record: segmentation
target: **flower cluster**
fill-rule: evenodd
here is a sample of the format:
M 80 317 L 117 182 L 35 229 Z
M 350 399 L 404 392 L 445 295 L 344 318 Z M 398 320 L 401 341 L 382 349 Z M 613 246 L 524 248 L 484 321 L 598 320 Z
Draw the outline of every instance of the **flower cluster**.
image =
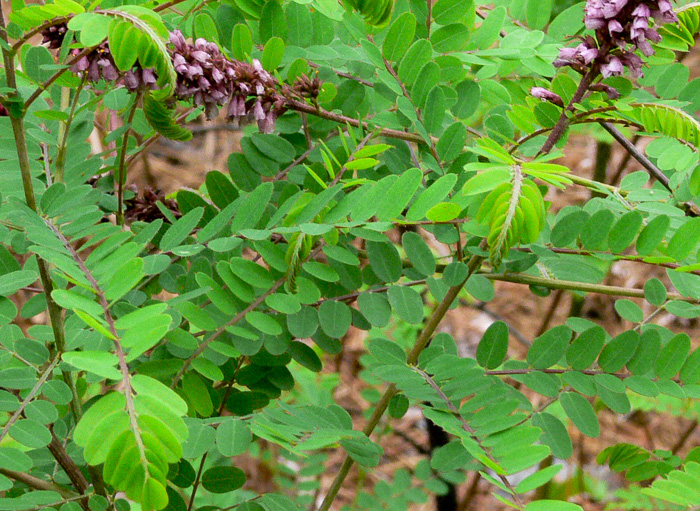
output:
M 226 59 L 216 44 L 200 38 L 192 44 L 187 42 L 181 32 L 177 30 L 170 34 L 170 42 L 173 46 L 172 59 L 177 75 L 176 98 L 184 100 L 192 99 L 196 106 L 204 105 L 207 118 L 213 118 L 218 112 L 219 107 L 227 103 L 227 118 L 235 123 L 243 121 L 257 121 L 260 131 L 271 132 L 277 117 L 282 111 L 282 103 L 278 98 L 275 79 L 263 69 L 259 61 L 254 59 L 252 64 Z
M 114 62 L 107 42 L 103 42 L 102 44 L 86 55 L 78 59 L 71 67 L 71 71 L 75 73 L 85 72 L 89 81 L 96 82 L 103 78 L 106 81 L 116 81 L 120 76 L 119 72 Z M 70 53 L 76 57 L 82 50 L 74 49 Z
M 661 38 L 660 34 L 649 25 L 652 18 L 659 24 L 678 21 L 669 0 L 588 0 L 585 9 L 585 24 L 587 28 L 595 31 L 595 38 L 587 35 L 577 47 L 568 47 L 560 50 L 559 57 L 554 63 L 555 67 L 571 66 L 579 71 L 584 72 L 594 66 L 598 66 L 603 77 L 618 76 L 627 68 L 632 76 L 641 77 L 643 60 L 633 52 L 638 49 L 644 56 L 651 56 L 654 52 L 650 42 L 659 42 Z
M 182 215 L 177 204 L 173 199 L 167 198 L 163 192 L 148 186 L 143 190 L 141 195 L 139 195 L 136 186 L 132 184 L 128 188 L 134 192 L 134 197 L 124 202 L 126 207 L 125 214 L 126 218 L 132 221 L 141 221 L 150 222 L 159 219 L 165 219 L 165 217 L 158 207 L 157 203 L 160 202 L 168 208 L 175 218 L 180 218 Z
M 42 38 L 42 44 L 46 44 L 49 49 L 59 49 L 61 46 L 68 29 L 66 23 L 51 26 L 45 29 L 41 32 Z
M 262 132 L 269 133 L 274 130 L 275 121 L 285 110 L 284 94 L 292 94 L 301 97 L 316 98 L 320 92 L 321 82 L 316 78 L 302 77 L 291 87 L 282 86 L 282 95 L 278 90 L 278 83 L 262 66 L 256 58 L 250 63 L 229 60 L 216 44 L 200 38 L 190 44 L 178 29 L 170 33 L 170 57 L 176 73 L 176 84 L 174 95 L 175 99 L 192 101 L 196 106 L 203 106 L 208 119 L 214 118 L 225 104 L 227 118 L 234 123 L 256 122 Z M 104 81 L 122 83 L 129 91 L 156 88 L 157 76 L 153 69 L 142 69 L 138 63 L 131 69 L 122 74 L 116 66 L 107 41 L 77 59 L 71 67 L 71 71 L 84 74 L 89 82 Z M 42 32 L 42 43 L 53 49 L 60 49 L 68 27 L 63 24 L 49 27 Z M 75 59 L 83 50 L 73 49 L 70 53 Z

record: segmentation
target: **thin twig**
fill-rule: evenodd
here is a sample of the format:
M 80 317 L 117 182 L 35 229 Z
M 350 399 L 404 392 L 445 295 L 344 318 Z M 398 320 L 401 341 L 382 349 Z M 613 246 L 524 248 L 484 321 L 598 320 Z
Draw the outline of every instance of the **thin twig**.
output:
M 601 121 L 599 123 L 616 141 L 622 145 L 625 149 L 636 161 L 640 163 L 649 174 L 658 181 L 673 194 L 674 190 L 671 188 L 669 178 L 655 165 L 632 143 L 625 137 L 610 123 Z M 686 207 L 686 213 L 690 216 L 696 217 L 700 215 L 700 208 L 691 201 L 683 203 Z
M 522 273 L 502 274 L 502 275 L 490 273 L 479 273 L 490 280 L 510 282 L 519 284 L 541 286 L 550 289 L 558 289 L 587 292 L 617 296 L 644 298 L 644 290 L 617 286 L 613 286 L 555 279 L 540 277 Z M 668 299 L 683 301 L 695 304 L 700 303 L 700 300 L 674 293 L 668 293 Z

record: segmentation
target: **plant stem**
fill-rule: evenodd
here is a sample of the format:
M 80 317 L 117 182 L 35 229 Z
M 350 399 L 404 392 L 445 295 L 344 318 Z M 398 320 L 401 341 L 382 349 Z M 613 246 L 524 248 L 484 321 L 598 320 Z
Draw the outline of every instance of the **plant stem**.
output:
M 23 117 L 15 117 L 11 115 L 10 120 L 15 142 L 25 199 L 27 204 L 35 213 L 39 214 L 34 191 Z M 65 351 L 65 333 L 61 309 L 52 298 L 53 285 L 47 264 L 42 258 L 37 256 L 37 263 L 42 284 L 45 294 L 55 346 L 59 356 Z M 3 48 L 2 53 L 7 85 L 10 89 L 14 89 L 13 96 L 18 96 L 13 52 Z M 71 390 L 72 396 L 70 405 L 76 424 L 81 416 L 81 405 L 71 373 L 67 371 L 62 371 L 62 377 Z M 9 45 L 4 15 L 0 9 L 0 38 Z
M 563 135 L 569 124 L 568 114 L 573 111 L 575 104 L 580 102 L 597 74 L 592 68 L 583 75 L 578 87 L 566 108 L 562 112 L 558 120 L 547 139 L 538 153 L 543 154 L 549 153 L 556 143 Z
M 126 171 L 125 160 L 128 146 L 128 142 L 131 130 L 131 125 L 141 97 L 141 93 L 137 93 L 127 118 L 126 123 L 127 128 L 124 134 L 121 148 L 119 153 L 117 170 L 116 174 L 117 186 L 117 191 L 118 209 L 116 215 L 116 221 L 117 225 L 124 226 L 124 220 L 123 195 L 126 176 Z
M 512 274 L 504 274 L 482 273 L 480 274 L 491 280 L 515 283 L 520 284 L 541 286 L 550 289 L 560 289 L 573 291 L 590 292 L 609 295 L 640 298 L 644 298 L 644 290 L 598 284 L 594 284 L 540 277 L 522 273 Z M 668 293 L 668 300 L 678 300 L 696 304 L 700 303 L 700 300 L 680 295 L 676 293 Z
M 67 120 L 59 124 L 59 144 L 58 144 L 55 168 L 54 182 L 62 182 L 64 178 L 65 160 L 67 149 L 67 140 L 78 103 L 80 94 L 87 81 L 87 77 L 85 76 L 75 92 L 75 94 Z M 63 103 L 65 91 L 70 91 L 70 88 L 63 87 L 61 99 Z
M 69 489 L 52 482 L 45 481 L 29 474 L 3 468 L 0 468 L 0 474 L 38 490 L 47 491 L 52 491 L 60 494 L 62 497 L 71 499 L 81 497 L 77 495 Z

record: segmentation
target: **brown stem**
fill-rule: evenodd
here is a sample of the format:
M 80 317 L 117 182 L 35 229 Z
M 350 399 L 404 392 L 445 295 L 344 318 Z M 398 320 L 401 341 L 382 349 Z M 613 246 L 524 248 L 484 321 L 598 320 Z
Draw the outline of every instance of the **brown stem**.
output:
M 56 436 L 52 429 L 51 432 L 52 438 L 47 447 L 55 459 L 68 476 L 76 490 L 81 494 L 85 494 L 89 485 L 84 476 L 71 457 L 66 452 L 63 446 Z M 80 506 L 86 511 L 89 511 L 89 499 L 86 497 L 79 501 Z
M 289 98 L 285 98 L 285 107 L 289 109 L 304 113 L 312 114 L 324 119 L 333 121 L 342 124 L 348 124 L 354 127 L 361 127 L 369 131 L 373 131 L 367 122 L 361 122 L 356 119 L 324 110 L 295 99 Z M 415 133 L 411 133 L 389 128 L 385 128 L 378 131 L 378 135 L 414 142 L 418 144 L 427 144 L 423 137 Z
M 62 497 L 71 499 L 77 497 L 79 497 L 69 489 L 55 483 L 43 480 L 29 474 L 3 468 L 0 468 L 0 474 L 37 490 L 48 491 L 59 493 Z
M 116 215 L 116 221 L 118 225 L 123 226 L 124 224 L 124 209 L 123 198 L 124 186 L 126 179 L 126 170 L 125 161 L 129 138 L 131 130 L 131 124 L 137 109 L 141 94 L 140 93 L 135 96 L 133 104 L 126 121 L 127 130 L 124 134 L 121 149 L 119 154 L 116 177 L 118 208 Z
M 597 74 L 592 68 L 583 76 L 575 93 L 567 106 L 562 112 L 559 119 L 550 133 L 550 134 L 540 150 L 538 154 L 548 154 L 563 135 L 569 123 L 568 113 L 574 110 L 575 104 L 580 102 Z

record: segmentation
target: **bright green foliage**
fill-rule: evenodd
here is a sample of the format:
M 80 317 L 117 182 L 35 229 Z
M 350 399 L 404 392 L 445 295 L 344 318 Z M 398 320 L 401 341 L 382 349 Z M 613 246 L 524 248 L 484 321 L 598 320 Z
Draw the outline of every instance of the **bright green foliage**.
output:
M 475 480 L 509 507 L 525 511 L 581 510 L 574 497 L 611 509 L 672 509 L 698 507 L 699 453 L 692 449 L 684 459 L 662 446 L 652 452 L 627 442 L 607 446 L 596 459 L 634 484 L 617 492 L 594 491 L 593 475 L 560 468 L 572 461 L 577 435 L 608 438 L 609 417 L 660 416 L 650 424 L 698 418 L 700 351 L 688 324 L 700 316 L 700 155 L 700 83 L 675 56 L 693 46 L 700 26 L 700 7 L 691 3 L 679 9 L 679 24 L 666 24 L 641 77 L 613 77 L 589 87 L 577 71 L 552 65 L 561 47 L 586 34 L 583 5 L 539 0 L 504 2 L 381 0 L 239 0 L 200 3 L 84 2 L 57 0 L 39 5 L 15 0 L 0 33 L 5 59 L 0 75 L 0 394 L 0 507 L 21 511 L 93 509 L 290 511 L 341 508 L 334 491 L 355 492 L 343 510 L 410 509 Z M 194 152 L 203 111 L 211 118 L 219 108 L 239 130 L 240 149 L 204 177 L 200 187 L 157 198 L 123 189 L 129 172 L 159 137 L 172 139 L 181 153 Z M 638 132 L 652 139 L 635 158 L 645 170 L 585 179 L 577 162 L 557 163 L 573 133 L 600 139 L 604 120 L 629 139 Z M 412 450 L 411 468 L 383 470 L 396 454 L 394 433 L 418 413 L 448 433 L 447 444 Z M 490 301 L 519 286 L 538 311 L 556 307 L 547 318 L 529 317 L 526 330 Z M 615 318 L 564 317 L 557 308 L 590 311 L 593 294 L 609 295 Z M 622 275 L 620 264 L 663 267 L 629 288 L 606 277 Z M 447 314 L 462 318 L 467 307 L 478 308 L 479 320 L 454 339 L 442 321 Z M 157 83 L 130 92 L 121 74 L 154 70 Z M 176 29 L 198 48 L 183 65 L 168 37 Z M 264 494 L 243 468 L 263 463 L 276 490 Z M 368 475 L 347 486 L 335 451 Z M 88 55 L 103 75 L 74 73 L 78 51 Z M 211 82 L 184 77 L 196 61 Z M 211 68 L 224 62 L 237 71 L 215 79 Z M 531 88 L 542 87 L 562 100 L 540 101 Z M 347 377 L 358 398 L 345 410 Z M 107 61 L 121 77 L 112 80 L 103 72 Z M 28 43 L 43 32 L 52 45 Z M 225 85 L 213 104 L 214 82 Z M 186 100 L 189 87 L 207 89 Z

